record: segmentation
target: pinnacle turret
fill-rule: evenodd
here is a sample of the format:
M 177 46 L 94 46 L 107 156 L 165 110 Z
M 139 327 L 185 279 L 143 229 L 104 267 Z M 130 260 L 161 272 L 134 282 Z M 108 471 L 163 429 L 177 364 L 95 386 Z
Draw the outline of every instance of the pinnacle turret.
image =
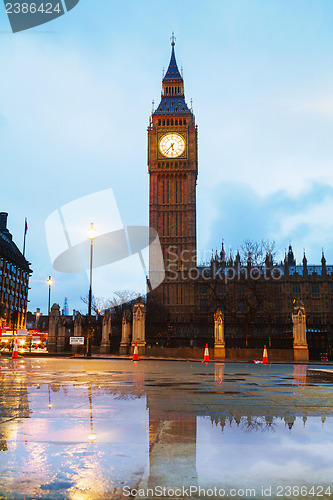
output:
M 171 57 L 168 69 L 163 79 L 163 83 L 170 80 L 183 82 L 183 79 L 181 74 L 179 71 L 175 55 L 175 38 L 174 33 L 172 33 L 171 42 L 172 50 Z
M 172 34 L 171 41 L 172 51 L 169 66 L 162 80 L 162 90 L 161 101 L 153 115 L 169 114 L 192 115 L 191 111 L 186 104 L 184 96 L 184 83 L 182 75 L 179 70 L 176 60 L 175 51 L 175 39 L 174 34 Z

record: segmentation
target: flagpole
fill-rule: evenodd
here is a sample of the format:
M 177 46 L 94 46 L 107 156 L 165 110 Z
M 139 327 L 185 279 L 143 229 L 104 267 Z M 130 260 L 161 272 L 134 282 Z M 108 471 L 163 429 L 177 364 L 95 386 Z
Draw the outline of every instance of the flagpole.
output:
M 27 224 L 27 218 L 25 218 L 25 226 L 24 233 L 23 250 L 23 257 L 25 257 L 25 253 L 26 241 L 26 236 L 28 227 Z

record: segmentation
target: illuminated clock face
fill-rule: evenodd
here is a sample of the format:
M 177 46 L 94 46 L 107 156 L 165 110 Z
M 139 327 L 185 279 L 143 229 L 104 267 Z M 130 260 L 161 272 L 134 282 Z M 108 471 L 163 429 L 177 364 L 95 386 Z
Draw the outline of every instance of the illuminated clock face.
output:
M 183 136 L 179 134 L 175 133 L 168 133 L 163 136 L 160 140 L 159 145 L 160 152 L 165 156 L 169 158 L 174 158 L 179 156 L 183 154 L 185 150 L 185 140 Z

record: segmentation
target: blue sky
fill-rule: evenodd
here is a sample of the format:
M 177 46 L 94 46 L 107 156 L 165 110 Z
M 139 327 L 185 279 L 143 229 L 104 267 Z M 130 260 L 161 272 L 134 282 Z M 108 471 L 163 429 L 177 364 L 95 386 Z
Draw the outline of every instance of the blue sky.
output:
M 227 246 L 237 251 L 244 239 L 273 238 L 282 254 L 291 240 L 299 263 L 304 247 L 310 263 L 319 263 L 323 246 L 328 262 L 333 263 L 332 221 L 333 195 L 333 148 L 332 135 L 333 109 L 333 3 L 329 0 L 248 0 L 168 1 L 141 1 L 81 0 L 70 13 L 43 26 L 13 35 L 2 4 L 0 14 L 0 56 L 1 60 L 0 131 L 1 210 L 9 212 L 9 227 L 18 245 L 22 247 L 24 216 L 29 220 L 27 255 L 34 271 L 31 281 L 30 308 L 40 307 L 45 312 L 47 305 L 47 277 L 51 274 L 55 280 L 51 298 L 62 305 L 67 294 L 70 308 L 85 310 L 79 296 L 85 295 L 88 285 L 86 276 L 63 275 L 52 270 L 46 243 L 44 224 L 47 217 L 65 203 L 106 188 L 113 188 L 124 224 L 148 224 L 148 179 L 146 158 L 147 144 L 146 130 L 153 100 L 159 103 L 162 69 L 169 64 L 171 31 L 175 31 L 177 61 L 184 69 L 186 101 L 192 99 L 199 131 L 199 174 L 197 191 L 198 247 L 201 253 L 219 247 L 223 237 Z

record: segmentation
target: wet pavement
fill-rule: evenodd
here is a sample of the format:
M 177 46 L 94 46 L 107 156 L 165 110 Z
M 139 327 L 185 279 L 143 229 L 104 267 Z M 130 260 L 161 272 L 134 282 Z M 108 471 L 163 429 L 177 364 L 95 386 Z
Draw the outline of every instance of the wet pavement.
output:
M 321 368 L 315 365 L 266 365 L 180 362 L 109 360 L 23 358 L 16 361 L 2 358 L 0 364 L 0 498 L 38 499 L 179 498 L 333 498 L 333 415 L 332 382 L 306 376 L 307 368 Z

